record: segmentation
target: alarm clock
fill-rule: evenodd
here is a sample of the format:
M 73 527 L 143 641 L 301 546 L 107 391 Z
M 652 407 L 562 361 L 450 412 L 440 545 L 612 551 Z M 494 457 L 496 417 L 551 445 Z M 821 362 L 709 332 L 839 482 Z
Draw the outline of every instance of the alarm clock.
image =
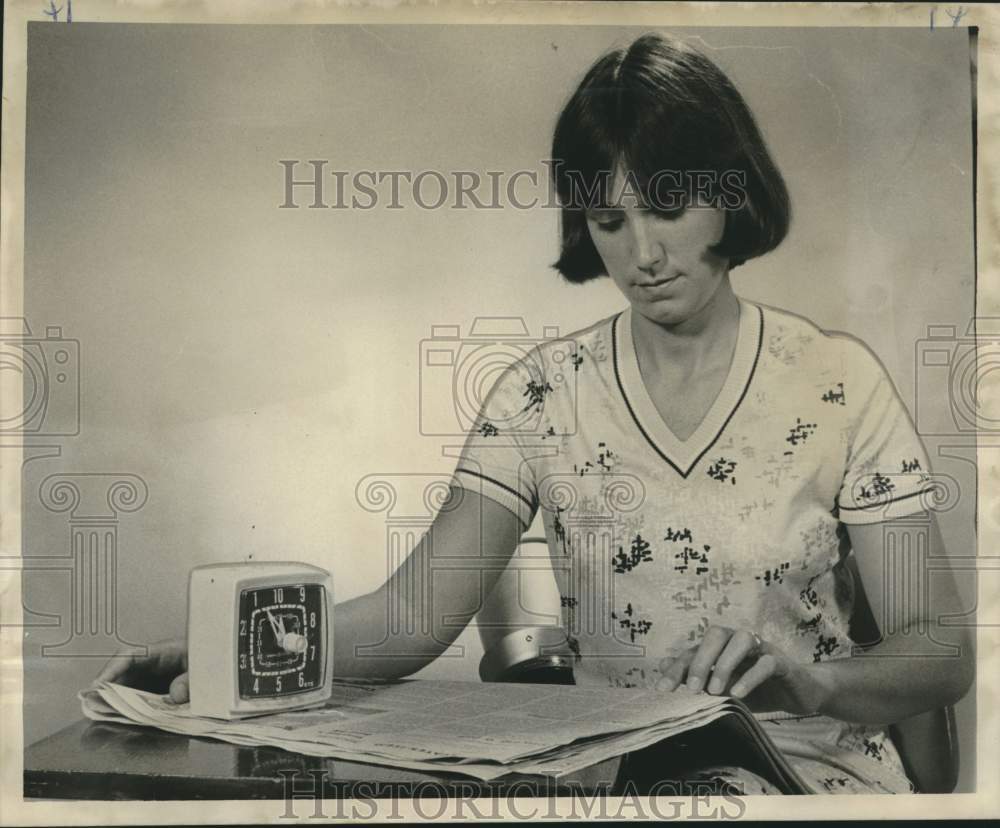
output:
M 188 666 L 191 712 L 197 715 L 228 719 L 296 709 L 326 702 L 332 692 L 333 640 L 333 586 L 331 573 L 314 566 L 291 561 L 200 565 L 191 571 L 188 592 Z

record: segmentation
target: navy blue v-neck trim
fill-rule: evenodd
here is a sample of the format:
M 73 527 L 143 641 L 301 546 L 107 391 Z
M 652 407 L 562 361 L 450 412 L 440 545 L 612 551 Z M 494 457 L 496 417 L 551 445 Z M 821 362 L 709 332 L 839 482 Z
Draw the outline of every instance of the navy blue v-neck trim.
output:
M 762 349 L 764 330 L 763 310 L 758 306 L 754 306 L 758 314 L 759 321 L 757 341 L 751 367 L 743 388 L 737 400 L 714 435 L 691 462 L 686 469 L 682 469 L 654 439 L 642 424 L 628 395 L 620 374 L 619 357 L 618 325 L 625 313 L 620 313 L 612 320 L 611 327 L 612 351 L 612 363 L 616 382 L 623 401 L 636 427 L 653 450 L 683 479 L 687 479 L 693 470 L 718 441 L 747 396 L 758 366 Z

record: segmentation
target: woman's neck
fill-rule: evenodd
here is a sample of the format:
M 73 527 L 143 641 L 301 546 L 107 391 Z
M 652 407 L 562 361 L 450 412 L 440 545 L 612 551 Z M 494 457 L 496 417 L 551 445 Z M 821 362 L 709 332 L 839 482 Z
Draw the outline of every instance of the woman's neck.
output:
M 727 277 L 709 302 L 691 317 L 675 325 L 660 323 L 633 311 L 632 316 L 632 335 L 640 368 L 644 372 L 657 373 L 671 366 L 685 373 L 690 373 L 715 366 L 719 363 L 729 364 L 735 349 L 739 326 L 740 310 L 739 301 Z

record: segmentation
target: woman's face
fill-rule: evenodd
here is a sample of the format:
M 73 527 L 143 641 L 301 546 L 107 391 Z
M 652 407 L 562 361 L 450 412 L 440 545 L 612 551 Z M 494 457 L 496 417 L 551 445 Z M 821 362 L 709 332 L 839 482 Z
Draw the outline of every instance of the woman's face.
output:
M 719 208 L 699 206 L 687 209 L 679 213 L 667 214 L 644 208 L 627 195 L 622 196 L 624 183 L 619 170 L 612 188 L 612 209 L 587 210 L 587 222 L 591 237 L 609 275 L 636 311 L 652 321 L 667 325 L 675 325 L 692 318 L 709 304 L 719 288 L 727 279 L 729 261 L 710 252 L 709 248 L 721 240 L 726 216 Z

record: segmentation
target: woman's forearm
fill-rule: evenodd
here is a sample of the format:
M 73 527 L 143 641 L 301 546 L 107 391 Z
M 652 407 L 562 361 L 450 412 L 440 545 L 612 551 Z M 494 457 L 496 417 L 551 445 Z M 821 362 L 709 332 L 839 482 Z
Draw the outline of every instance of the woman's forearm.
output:
M 975 665 L 971 636 L 964 630 L 958 631 L 954 628 L 933 627 L 933 638 L 905 632 L 887 637 L 879 644 L 854 657 L 813 664 L 806 668 L 823 689 L 818 713 L 846 721 L 870 724 L 890 724 L 927 711 L 955 703 L 967 693 L 974 678 Z M 947 646 L 959 647 L 956 653 Z
M 428 545 L 422 541 L 382 587 L 372 592 L 338 604 L 334 607 L 334 676 L 392 680 L 414 674 L 429 664 L 447 649 L 474 616 L 478 603 L 463 612 L 468 602 L 464 596 L 476 596 L 477 579 L 471 571 L 463 573 L 434 572 L 428 557 Z
M 388 584 L 374 592 L 337 604 L 334 611 L 334 676 L 391 680 L 405 677 L 422 669 L 444 652 L 457 636 L 464 623 L 451 628 L 433 627 L 423 623 L 423 608 L 407 608 L 406 600 L 392 599 Z
M 438 513 L 433 525 L 381 588 L 362 596 L 337 604 L 334 610 L 334 676 L 393 680 L 417 672 L 445 652 L 476 614 L 502 571 L 507 567 L 524 527 L 519 518 L 504 506 L 470 491 L 453 490 L 452 497 L 458 504 Z

